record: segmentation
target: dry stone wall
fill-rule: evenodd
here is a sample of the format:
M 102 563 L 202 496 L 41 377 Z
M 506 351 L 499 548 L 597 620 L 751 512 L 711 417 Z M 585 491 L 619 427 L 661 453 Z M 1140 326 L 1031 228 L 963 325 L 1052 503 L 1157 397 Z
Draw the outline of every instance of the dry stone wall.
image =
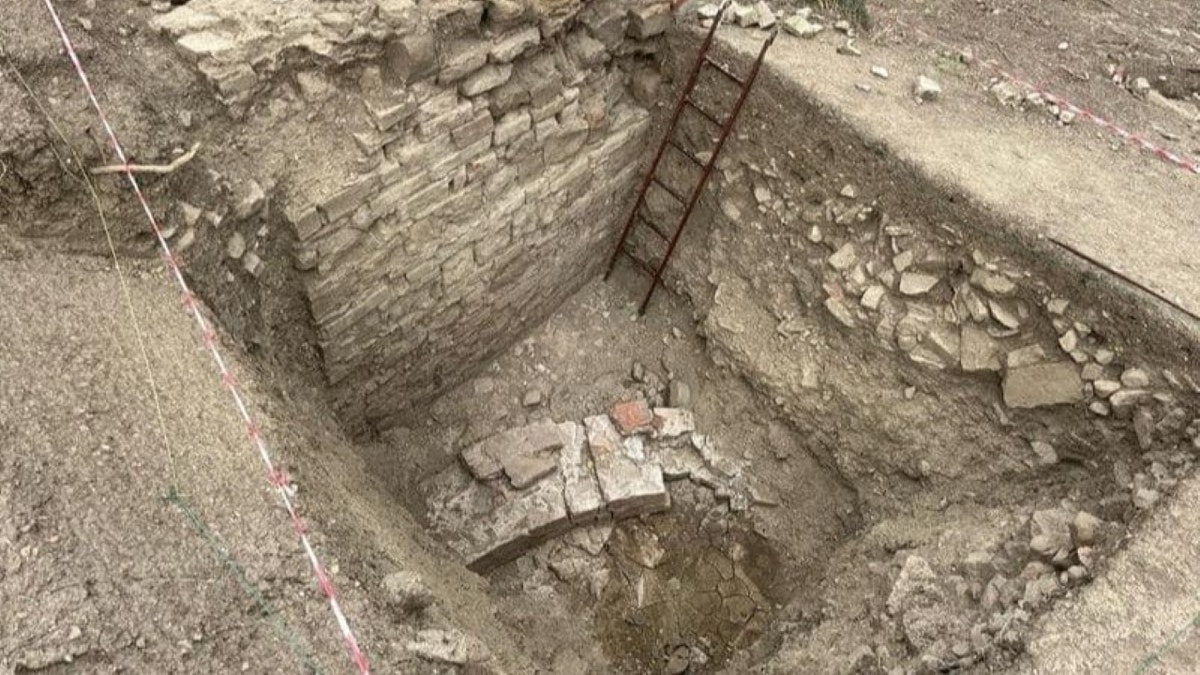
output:
M 355 110 L 342 130 L 354 160 L 335 163 L 345 171 L 300 171 L 279 182 L 292 184 L 285 209 L 298 238 L 296 253 L 337 407 L 350 427 L 385 426 L 407 408 L 455 382 L 546 315 L 596 271 L 632 186 L 649 128 L 649 115 L 641 103 L 658 82 L 654 53 L 671 20 L 667 3 L 475 0 L 417 4 L 381 0 L 377 3 L 319 3 L 308 6 L 309 39 L 273 14 L 243 7 L 243 27 L 232 31 L 228 17 L 163 22 L 183 50 L 191 50 L 236 115 L 248 104 L 244 95 L 281 76 L 294 81 L 303 94 L 347 99 L 342 107 Z M 287 63 L 311 45 L 326 69 L 289 71 Z M 240 3 L 191 2 L 191 16 L 212 16 Z M 257 49 L 229 45 L 240 35 L 268 33 Z M 242 72 L 236 88 L 221 73 Z

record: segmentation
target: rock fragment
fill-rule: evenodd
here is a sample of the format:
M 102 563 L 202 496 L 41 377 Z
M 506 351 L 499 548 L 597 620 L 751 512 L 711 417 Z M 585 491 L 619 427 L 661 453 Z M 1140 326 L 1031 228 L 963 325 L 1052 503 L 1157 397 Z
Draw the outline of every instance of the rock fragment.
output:
M 1025 366 L 1018 368 L 1010 368 L 1006 371 L 1003 382 L 1003 395 L 1005 404 L 1011 408 L 1033 408 L 1079 402 L 1083 400 L 1083 382 L 1075 365 L 1063 362 L 1052 362 Z
M 935 286 L 939 283 L 940 279 L 939 277 L 921 272 L 910 271 L 902 273 L 900 280 L 899 290 L 902 294 L 911 296 L 922 295 L 929 292 Z
M 231 259 L 238 260 L 242 258 L 246 251 L 246 245 L 245 238 L 238 232 L 234 232 L 227 241 L 225 249 L 227 257 Z
M 800 38 L 811 38 L 817 35 L 824 29 L 823 25 L 812 22 L 807 18 L 801 15 L 797 15 L 785 19 L 782 23 L 784 31 Z
M 931 102 L 940 98 L 942 93 L 942 89 L 939 83 L 931 78 L 923 75 L 918 77 L 914 85 L 914 94 L 920 101 Z
M 382 582 L 382 588 L 389 606 L 401 616 L 419 613 L 432 605 L 435 599 L 432 591 L 419 575 L 408 571 L 397 571 L 385 576 Z

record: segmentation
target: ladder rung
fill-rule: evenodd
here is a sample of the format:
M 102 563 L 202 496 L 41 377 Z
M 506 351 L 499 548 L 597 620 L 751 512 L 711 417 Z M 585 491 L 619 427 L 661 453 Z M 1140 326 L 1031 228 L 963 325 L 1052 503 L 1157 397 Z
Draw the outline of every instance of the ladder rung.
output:
M 673 188 L 664 182 L 656 175 L 652 177 L 652 181 L 678 201 L 683 204 L 687 204 L 687 200 Z
M 724 129 L 725 123 L 701 107 L 689 97 L 685 101 L 686 105 L 687 105 L 713 124 Z
M 656 275 L 656 270 L 649 265 L 648 263 L 633 255 L 628 249 L 621 245 L 620 252 L 624 255 L 643 271 L 652 276 Z
M 665 241 L 669 241 L 670 237 L 660 230 L 658 225 L 653 221 L 640 209 L 636 215 L 647 225 L 648 225 L 653 232 Z
M 745 86 L 744 80 L 734 74 L 727 68 L 710 57 L 706 55 L 704 58 L 704 62 L 740 86 Z
M 698 166 L 703 168 L 707 164 L 703 161 L 692 152 L 680 144 L 673 138 L 669 140 L 670 146 L 673 147 Z

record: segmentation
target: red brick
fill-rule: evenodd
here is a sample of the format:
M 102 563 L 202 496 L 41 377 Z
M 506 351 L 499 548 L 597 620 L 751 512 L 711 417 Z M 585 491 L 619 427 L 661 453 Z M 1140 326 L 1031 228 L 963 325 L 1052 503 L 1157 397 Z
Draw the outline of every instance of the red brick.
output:
M 642 400 L 636 400 L 627 402 L 621 402 L 614 405 L 609 414 L 615 425 L 622 435 L 627 435 L 652 430 L 654 417 L 646 401 Z

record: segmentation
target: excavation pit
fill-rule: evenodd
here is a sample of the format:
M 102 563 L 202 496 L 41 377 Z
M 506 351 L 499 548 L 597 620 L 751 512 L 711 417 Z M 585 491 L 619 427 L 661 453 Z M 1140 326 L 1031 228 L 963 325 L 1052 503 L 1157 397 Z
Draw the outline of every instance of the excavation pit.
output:
M 666 244 L 643 227 L 607 283 L 600 279 L 701 37 L 695 16 L 673 18 L 662 3 L 301 2 L 193 0 L 180 9 L 142 8 L 137 31 L 103 12 L 82 54 L 141 162 L 204 141 L 199 155 L 143 183 L 187 278 L 194 286 L 289 473 L 270 476 L 301 505 L 329 575 L 378 672 L 730 673 L 1133 670 L 1161 636 L 1190 620 L 1187 533 L 1198 530 L 1192 475 L 1198 444 L 1195 300 L 1189 275 L 1196 191 L 1076 130 L 1031 96 L 1015 100 L 957 60 L 889 45 L 889 29 L 853 47 L 832 24 L 814 38 L 780 35 L 644 317 L 637 310 Z M 74 168 L 111 162 L 85 140 L 95 121 L 73 109 L 56 42 L 4 34 L 29 90 L 0 70 L 0 105 L 13 121 L 0 131 L 0 205 L 18 216 L 0 234 L 0 273 L 14 359 L 0 353 L 4 400 L 31 450 L 0 464 L 1 528 L 0 591 L 23 599 L 68 578 L 105 580 L 0 634 L 0 671 L 90 660 L 131 670 L 224 672 L 297 643 L 261 629 L 239 590 L 257 584 L 331 665 L 341 654 L 289 534 L 256 487 L 257 459 L 232 452 L 245 430 L 213 411 L 185 329 L 156 314 L 146 360 L 163 373 L 166 423 L 184 448 L 149 462 L 122 430 L 155 409 L 159 390 L 126 381 L 143 363 L 77 329 L 122 294 Z M 729 72 L 745 75 L 765 36 L 762 7 L 742 8 L 711 54 Z M 124 187 L 100 181 L 97 192 L 123 260 L 151 250 Z M 151 527 L 186 512 L 159 499 L 154 476 L 178 475 L 169 493 L 224 538 L 215 550 Z M 183 589 L 189 619 L 138 603 L 178 569 L 204 583 Z M 729 78 L 706 68 L 694 102 L 708 113 L 731 109 Z M 176 304 L 140 261 L 130 266 L 137 309 Z M 689 114 L 676 131 L 698 159 L 716 139 L 712 119 Z M 168 75 L 132 83 L 110 40 L 117 40 Z M 694 161 L 671 153 L 657 176 L 678 193 L 696 181 Z M 655 187 L 644 208 L 657 224 L 678 222 L 684 201 Z M 673 456 L 662 445 L 663 408 L 688 413 Z M 56 494 L 95 495 L 103 528 Z M 108 315 L 102 333 L 124 347 L 142 336 Z M 599 417 L 629 431 L 610 444 L 586 433 Z M 45 359 L 74 374 L 60 392 L 24 385 L 29 363 L 39 385 L 64 380 Z M 917 101 L 912 84 L 934 74 L 945 91 Z M 153 535 L 150 555 L 107 530 Z M 168 107 L 131 105 L 140 86 Z M 103 616 L 145 617 L 144 626 L 100 621 Z M 813 23 L 778 5 L 796 31 Z M 134 416 L 114 391 L 141 397 Z M 1137 630 L 1111 636 L 1114 615 Z M 114 574 L 102 561 L 137 559 Z M 42 550 L 59 566 L 33 564 Z

